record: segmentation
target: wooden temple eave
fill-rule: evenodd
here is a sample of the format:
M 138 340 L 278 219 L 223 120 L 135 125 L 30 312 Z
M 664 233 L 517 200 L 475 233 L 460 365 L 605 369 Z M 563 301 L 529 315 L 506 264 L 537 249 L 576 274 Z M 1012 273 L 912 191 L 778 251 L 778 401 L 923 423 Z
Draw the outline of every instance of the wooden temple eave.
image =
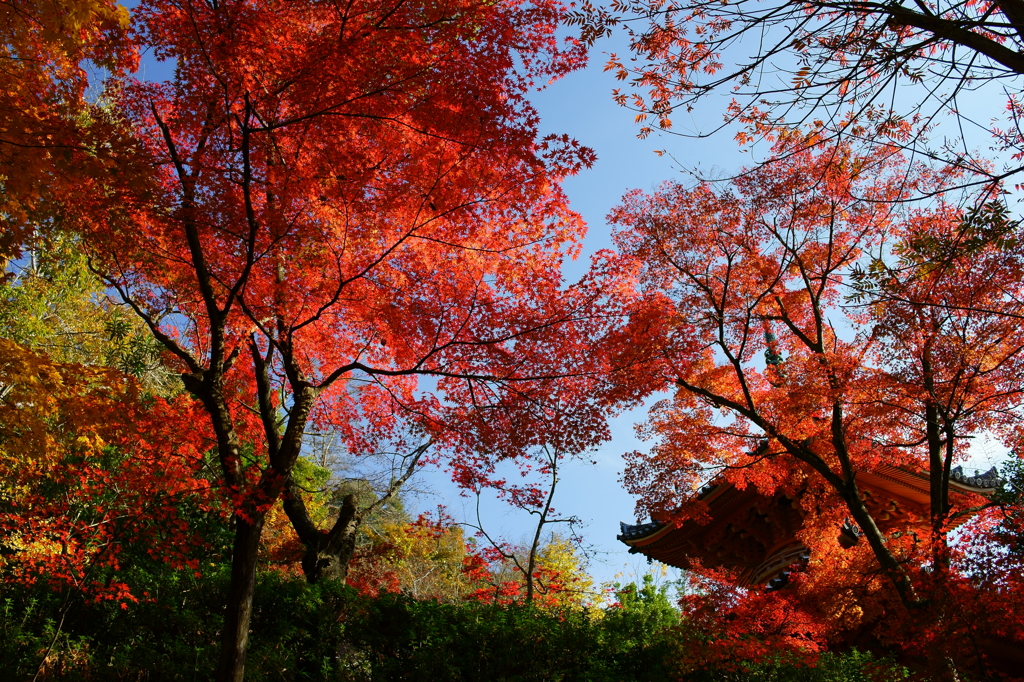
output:
M 753 485 L 741 491 L 730 485 L 721 485 L 714 495 L 703 499 L 708 503 L 710 520 L 704 524 L 689 519 L 678 526 L 673 523 L 656 521 L 640 526 L 622 525 L 623 532 L 618 538 L 631 547 L 631 552 L 638 552 L 669 565 L 686 566 L 693 557 L 699 557 L 705 566 L 726 569 L 736 573 L 741 584 L 747 585 L 759 583 L 768 566 L 773 568 L 780 553 L 790 556 L 805 553 L 805 548 L 793 538 L 803 523 L 802 513 L 794 499 L 778 494 L 770 498 L 761 495 Z
M 870 472 L 857 472 L 856 479 L 858 486 L 862 488 L 867 487 L 900 499 L 906 503 L 916 505 L 926 516 L 930 503 L 930 484 L 928 478 L 900 468 L 884 465 Z
M 708 505 L 708 519 L 704 523 L 688 520 L 678 525 L 666 519 L 639 525 L 621 524 L 622 533 L 617 537 L 634 551 L 671 566 L 685 567 L 698 558 L 704 566 L 734 571 L 741 586 L 776 585 L 788 567 L 807 558 L 807 549 L 796 537 L 803 524 L 803 514 L 797 499 L 780 493 L 765 497 L 752 485 L 741 491 L 727 482 L 705 487 L 698 498 Z M 928 475 L 886 464 L 869 472 L 857 472 L 857 481 L 867 507 L 881 530 L 900 529 L 926 529 L 929 523 L 930 493 Z M 995 469 L 969 477 L 958 467 L 951 472 L 950 493 L 990 496 L 1002 483 Z M 856 527 L 845 527 L 840 532 L 840 542 L 849 547 L 858 541 Z
M 917 503 L 925 510 L 930 506 L 930 480 L 928 474 L 890 465 L 882 465 L 869 472 L 857 472 L 857 484 L 865 482 L 898 496 Z M 986 473 L 971 477 L 964 475 L 960 465 L 951 470 L 949 485 L 950 492 L 989 496 L 998 489 L 1002 481 L 994 467 Z
M 870 472 L 858 472 L 857 481 L 868 507 L 879 526 L 883 530 L 899 526 L 917 527 L 921 530 L 926 530 L 930 522 L 930 481 L 927 473 L 913 471 L 888 465 L 884 465 Z M 966 478 L 958 465 L 951 473 L 949 491 L 951 496 L 976 495 L 987 498 L 997 490 L 1002 481 L 994 468 L 985 474 Z M 957 520 L 955 526 L 965 523 L 970 517 L 964 516 Z

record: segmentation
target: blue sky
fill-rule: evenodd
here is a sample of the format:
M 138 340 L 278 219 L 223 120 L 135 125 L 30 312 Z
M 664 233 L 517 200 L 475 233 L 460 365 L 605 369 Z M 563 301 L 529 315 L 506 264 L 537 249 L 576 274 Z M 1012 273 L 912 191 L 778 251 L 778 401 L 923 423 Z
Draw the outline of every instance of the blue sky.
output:
M 674 135 L 656 134 L 645 140 L 637 139 L 633 113 L 613 103 L 612 89 L 625 85 L 603 70 L 609 52 L 627 53 L 621 37 L 602 40 L 592 52 L 589 66 L 553 84 L 532 98 L 541 115 L 541 133 L 566 133 L 598 152 L 595 166 L 566 181 L 565 188 L 574 209 L 582 214 L 589 226 L 583 257 L 565 267 L 566 278 L 575 280 L 589 265 L 589 254 L 612 246 L 606 216 L 629 189 L 651 190 L 666 179 L 691 179 L 680 167 L 699 168 L 706 177 L 730 175 L 752 162 L 750 153 L 741 151 L 727 130 L 705 139 Z M 599 583 L 645 571 L 644 560 L 626 552 L 626 547 L 615 539 L 619 520 L 634 522 L 635 499 L 624 490 L 619 480 L 624 464 L 623 453 L 649 447 L 635 437 L 634 425 L 645 420 L 648 409 L 660 396 L 654 396 L 644 406 L 621 415 L 612 421 L 612 439 L 593 452 L 586 462 L 572 462 L 566 469 L 554 503 L 561 515 L 579 517 L 585 524 L 580 531 L 592 555 L 590 571 Z M 532 518 L 496 503 L 482 505 L 488 532 L 514 542 L 532 534 Z M 457 489 L 439 472 L 425 472 L 427 481 L 438 493 L 419 500 L 425 509 L 437 504 L 441 498 L 455 518 L 470 520 L 475 516 L 475 502 L 461 498 Z M 708 131 L 720 124 L 727 99 L 723 96 L 716 101 L 712 96 L 688 119 L 673 116 L 676 131 Z M 998 114 L 1004 101 L 1000 92 L 988 88 L 957 104 L 981 123 Z M 964 468 L 986 470 L 1004 458 L 1007 450 L 993 439 L 983 437 L 975 442 L 971 459 Z M 991 143 L 983 130 L 968 131 L 972 144 L 984 148 Z M 901 88 L 900 98 L 909 102 L 921 94 L 915 87 Z M 663 157 L 654 153 L 659 148 L 669 153 Z
M 588 67 L 550 85 L 531 99 L 541 115 L 541 133 L 567 134 L 598 152 L 596 165 L 567 180 L 564 186 L 574 208 L 589 224 L 582 257 L 565 265 L 566 279 L 576 279 L 589 267 L 589 255 L 612 246 L 611 229 L 604 218 L 627 191 L 638 188 L 648 191 L 667 179 L 682 178 L 677 162 L 712 172 L 716 168 L 730 173 L 748 162 L 749 155 L 741 153 L 727 133 L 704 139 L 657 135 L 640 141 L 633 113 L 613 103 L 611 91 L 622 84 L 602 69 L 609 51 L 625 52 L 621 43 L 606 38 L 593 49 Z M 621 415 L 612 421 L 612 439 L 590 454 L 586 461 L 568 463 L 553 502 L 560 516 L 577 516 L 584 524 L 580 531 L 591 554 L 590 572 L 599 583 L 646 570 L 645 560 L 628 554 L 625 546 L 617 541 L 618 521 L 634 522 L 635 499 L 625 491 L 619 481 L 623 466 L 623 453 L 647 447 L 635 437 L 634 425 L 643 420 L 656 395 L 644 406 Z M 423 481 L 437 492 L 417 499 L 424 510 L 443 502 L 457 520 L 475 521 L 475 500 L 464 498 L 442 473 L 425 471 Z M 485 502 L 481 507 L 488 532 L 515 543 L 532 534 L 533 518 L 502 504 Z M 706 116 L 676 123 L 693 129 L 708 128 L 720 120 L 720 112 L 708 108 Z M 661 148 L 676 159 L 654 153 Z

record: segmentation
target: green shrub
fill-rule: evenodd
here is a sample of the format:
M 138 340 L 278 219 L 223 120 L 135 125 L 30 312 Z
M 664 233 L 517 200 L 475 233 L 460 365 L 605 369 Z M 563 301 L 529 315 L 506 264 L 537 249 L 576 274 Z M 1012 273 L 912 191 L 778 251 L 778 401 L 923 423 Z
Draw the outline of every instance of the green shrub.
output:
M 565 681 L 598 682 L 658 681 L 672 679 L 669 653 L 679 617 L 664 593 L 652 584 L 629 585 L 617 591 L 620 606 L 595 615 L 579 609 L 556 613 L 522 605 L 504 606 L 471 602 L 453 604 L 389 594 L 372 599 L 331 581 L 315 585 L 265 572 L 257 583 L 246 679 L 253 682 L 437 680 L 471 682 Z M 30 588 L 5 585 L 0 596 L 0 680 L 31 680 L 43 661 L 41 680 L 100 681 L 111 680 L 205 682 L 213 677 L 218 655 L 222 605 L 229 569 L 218 562 L 203 572 L 172 570 L 164 565 L 132 570 L 123 575 L 143 599 L 125 609 L 112 602 L 94 603 L 57 594 L 41 586 Z M 689 676 L 689 682 L 789 682 L 860 682 L 873 679 L 900 680 L 899 669 L 891 666 L 882 678 L 869 674 L 881 664 L 869 655 L 854 651 L 847 654 L 825 654 L 816 668 L 799 668 L 779 663 L 743 666 L 742 672 L 702 671 Z

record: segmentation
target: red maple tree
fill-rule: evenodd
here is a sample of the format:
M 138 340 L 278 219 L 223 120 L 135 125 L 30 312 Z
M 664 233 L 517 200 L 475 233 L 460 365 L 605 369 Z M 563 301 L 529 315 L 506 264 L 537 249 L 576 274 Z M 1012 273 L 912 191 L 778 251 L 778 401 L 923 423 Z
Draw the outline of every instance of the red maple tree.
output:
M 452 453 L 512 457 L 546 438 L 529 411 L 569 377 L 574 390 L 596 394 L 595 382 L 612 358 L 578 352 L 613 330 L 627 310 L 628 288 L 611 285 L 619 273 L 600 267 L 577 285 L 563 286 L 559 264 L 576 251 L 585 226 L 560 191 L 560 179 L 591 163 L 594 154 L 566 137 L 538 139 L 537 116 L 526 99 L 529 89 L 583 65 L 585 52 L 571 40 L 563 48 L 554 34 L 565 8 L 556 1 L 441 4 L 369 0 L 352 3 L 152 0 L 136 8 L 139 43 L 177 64 L 169 84 L 121 80 L 118 99 L 124 118 L 152 161 L 153 179 L 146 191 L 123 190 L 117 209 L 83 224 L 96 267 L 167 348 L 189 391 L 202 403 L 210 420 L 225 490 L 232 503 L 235 535 L 219 680 L 242 679 L 259 543 L 266 510 L 284 495 L 308 429 L 335 430 L 349 454 L 417 448 L 430 441 Z M 324 532 L 307 524 L 301 504 L 291 504 L 289 514 L 314 563 L 330 565 L 345 523 Z M 592 413 L 565 428 L 594 433 L 601 420 Z M 607 410 L 607 400 L 590 399 L 593 410 Z
M 780 599 L 803 610 L 798 631 L 825 641 L 886 624 L 875 636 L 901 647 L 905 641 L 940 643 L 944 655 L 960 660 L 956 637 L 983 626 L 955 619 L 961 604 L 980 597 L 960 545 L 951 550 L 950 532 L 989 504 L 981 495 L 951 494 L 952 466 L 966 458 L 970 438 L 987 433 L 1014 445 L 1021 424 L 1023 341 L 1019 324 L 1022 296 L 1018 227 L 996 206 L 967 213 L 939 200 L 933 208 L 911 208 L 900 200 L 935 185 L 934 172 L 922 167 L 907 175 L 899 157 L 859 154 L 846 146 L 816 146 L 813 136 L 792 133 L 775 146 L 776 159 L 725 186 L 668 184 L 652 195 L 634 191 L 613 214 L 621 251 L 642 263 L 644 288 L 663 297 L 663 333 L 656 350 L 656 373 L 677 395 L 658 404 L 643 432 L 657 442 L 650 453 L 632 453 L 624 480 L 640 496 L 639 509 L 661 519 L 700 519 L 707 509 L 696 493 L 713 475 L 739 488 L 753 486 L 768 499 L 779 490 L 800 501 L 803 525 L 798 537 L 811 550 L 806 570 Z M 922 514 L 884 519 L 867 504 L 857 476 L 884 466 L 898 466 L 928 477 L 931 502 Z M 753 594 L 734 603 L 736 622 L 763 623 L 770 598 Z M 844 547 L 838 534 L 847 521 L 863 536 L 853 547 Z M 990 634 L 1007 633 L 1003 625 L 993 625 Z

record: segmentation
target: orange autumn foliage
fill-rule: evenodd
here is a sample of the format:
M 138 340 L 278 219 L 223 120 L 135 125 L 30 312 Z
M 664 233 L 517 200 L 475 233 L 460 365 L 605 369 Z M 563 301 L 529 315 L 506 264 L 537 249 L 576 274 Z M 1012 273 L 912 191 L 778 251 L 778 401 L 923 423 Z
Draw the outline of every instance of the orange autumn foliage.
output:
M 181 567 L 194 566 L 192 531 L 180 512 L 185 502 L 202 506 L 210 494 L 209 482 L 199 476 L 202 463 L 200 431 L 181 429 L 197 417 L 196 405 L 183 396 L 172 401 L 141 396 L 133 379 L 111 369 L 56 362 L 0 337 L 0 538 L 0 568 L 8 580 L 31 583 L 41 580 L 58 587 L 72 587 L 96 598 L 125 600 L 136 598 L 116 576 L 122 544 L 133 541 L 149 544 L 152 557 Z
M 36 226 L 51 221 L 62 205 L 73 205 L 96 186 L 106 184 L 109 174 L 118 172 L 117 149 L 124 148 L 116 127 L 104 118 L 98 106 L 87 97 L 87 89 L 98 85 L 97 73 L 91 81 L 86 66 L 121 74 L 137 65 L 137 53 L 128 38 L 129 15 L 127 9 L 111 0 L 18 0 L 0 5 L 0 131 L 0 263 L 16 257 Z M 98 199 L 104 192 L 92 192 L 91 199 Z

